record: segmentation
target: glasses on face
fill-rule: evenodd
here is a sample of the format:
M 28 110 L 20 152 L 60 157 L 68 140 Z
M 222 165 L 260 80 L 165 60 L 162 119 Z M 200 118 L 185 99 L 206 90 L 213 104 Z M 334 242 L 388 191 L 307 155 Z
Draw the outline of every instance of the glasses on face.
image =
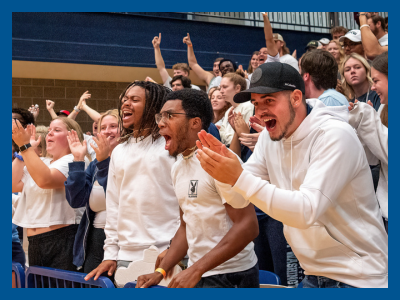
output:
M 166 112 L 159 113 L 155 115 L 155 118 L 156 124 L 160 124 L 158 123 L 162 120 L 165 123 L 167 123 L 173 115 L 183 115 L 188 116 L 188 114 L 184 113 L 178 113 L 170 112 L 164 111 Z

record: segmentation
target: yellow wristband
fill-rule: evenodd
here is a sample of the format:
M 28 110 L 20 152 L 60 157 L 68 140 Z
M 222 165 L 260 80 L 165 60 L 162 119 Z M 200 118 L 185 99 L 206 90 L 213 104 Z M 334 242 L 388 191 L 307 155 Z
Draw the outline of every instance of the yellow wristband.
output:
M 158 268 L 154 271 L 157 272 L 158 272 L 162 274 L 164 279 L 166 278 L 166 271 L 165 270 L 161 268 Z

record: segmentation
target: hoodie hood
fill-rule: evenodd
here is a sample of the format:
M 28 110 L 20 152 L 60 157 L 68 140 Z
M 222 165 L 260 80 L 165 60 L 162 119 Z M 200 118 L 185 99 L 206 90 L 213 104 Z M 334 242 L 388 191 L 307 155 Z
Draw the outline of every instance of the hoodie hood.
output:
M 283 142 L 291 140 L 292 141 L 296 141 L 304 139 L 308 135 L 324 123 L 330 120 L 337 120 L 342 121 L 348 123 L 348 113 L 349 115 L 348 107 L 344 105 L 342 106 L 327 106 L 321 101 L 317 99 L 307 99 L 306 103 L 312 107 L 311 113 L 307 116 L 296 130 L 290 137 L 286 139 L 282 139 Z

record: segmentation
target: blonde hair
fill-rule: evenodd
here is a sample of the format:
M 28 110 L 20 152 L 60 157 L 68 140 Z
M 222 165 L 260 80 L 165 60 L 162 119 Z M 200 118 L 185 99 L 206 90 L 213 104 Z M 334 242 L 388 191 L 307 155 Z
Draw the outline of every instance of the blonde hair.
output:
M 240 85 L 240 91 L 246 90 L 247 88 L 247 84 L 245 78 L 245 74 L 242 70 L 238 69 L 237 69 L 235 73 L 228 73 L 223 76 L 223 78 L 229 78 L 232 83 L 233 81 L 234 86 L 239 85 Z
M 117 122 L 119 122 L 119 114 L 118 109 L 111 109 L 113 110 L 109 110 L 101 114 L 101 115 L 98 121 L 98 127 L 100 132 L 101 124 L 101 123 L 104 118 L 104 117 L 108 116 L 112 116 L 116 118 Z
M 225 106 L 218 112 L 217 113 L 217 118 L 216 116 L 213 121 L 214 125 L 216 123 L 223 118 L 227 110 L 232 106 L 229 102 L 225 101 Z M 213 91 L 211 92 L 209 98 L 211 102 L 212 95 L 213 95 L 215 91 L 220 91 L 220 89 L 219 87 L 215 87 Z M 214 115 L 215 117 L 215 113 L 214 111 Z
M 339 69 L 342 62 L 345 57 L 345 54 L 343 49 L 340 43 L 338 43 L 340 42 L 336 40 L 332 40 L 328 43 L 328 47 L 330 43 L 335 43 L 337 46 L 339 50 L 340 56 L 338 66 L 339 64 Z
M 41 139 L 40 141 L 41 153 L 40 157 L 47 157 L 48 155 L 46 148 L 46 138 L 48 131 L 48 129 L 49 127 L 42 125 L 40 125 L 36 127 L 36 133 L 35 138 L 37 139 L 40 135 Z
M 371 68 L 369 64 L 365 58 L 360 55 L 356 53 L 351 53 L 351 54 L 345 57 L 339 68 L 340 73 L 342 77 L 341 81 L 342 87 L 344 91 L 346 96 L 350 99 L 350 98 L 355 97 L 355 93 L 351 85 L 347 83 L 347 82 L 344 75 L 344 69 L 345 65 L 350 58 L 352 58 L 356 59 L 361 62 L 364 67 L 366 71 L 366 79 L 371 87 L 373 83 L 371 76 Z

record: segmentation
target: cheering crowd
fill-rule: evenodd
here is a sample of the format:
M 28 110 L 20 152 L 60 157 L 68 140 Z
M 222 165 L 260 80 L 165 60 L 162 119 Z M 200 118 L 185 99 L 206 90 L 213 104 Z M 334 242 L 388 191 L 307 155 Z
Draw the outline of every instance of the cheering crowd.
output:
M 13 260 L 25 266 L 26 261 L 17 228 L 24 228 L 29 241 L 28 260 L 30 266 L 41 266 L 86 273 L 86 279 L 108 276 L 119 288 L 128 283 L 126 271 L 136 273 L 137 287 L 143 288 L 160 284 L 173 288 L 259 287 L 259 270 L 271 271 L 279 276 L 283 285 L 287 286 L 287 246 L 291 248 L 305 274 L 303 288 L 379 288 L 388 286 L 388 44 L 387 21 L 375 12 L 359 13 L 360 30 L 332 27 L 332 40 L 324 38 L 307 43 L 307 52 L 297 60 L 296 51 L 291 54 L 282 35 L 273 33 L 267 14 L 263 14 L 266 45 L 252 53 L 247 71 L 228 58 L 215 58 L 212 72 L 205 71 L 197 62 L 190 33 L 182 39 L 187 48 L 188 63 L 175 63 L 172 79 L 166 70 L 161 51 L 161 33 L 152 40 L 156 65 L 162 80 L 161 85 L 148 76 L 144 81 L 135 80 L 121 92 L 118 106 L 100 113 L 90 107 L 90 90 L 84 93 L 72 111 L 54 111 L 54 101 L 46 100 L 46 107 L 53 119 L 50 124 L 35 126 L 39 108 L 33 105 L 29 109 L 17 108 L 12 109 L 12 138 Z M 141 273 L 135 267 L 149 249 L 158 249 L 154 270 Z M 93 121 L 93 132 L 84 134 L 75 119 L 78 113 L 87 113 Z M 205 83 L 206 92 L 190 82 L 189 73 L 193 72 Z

